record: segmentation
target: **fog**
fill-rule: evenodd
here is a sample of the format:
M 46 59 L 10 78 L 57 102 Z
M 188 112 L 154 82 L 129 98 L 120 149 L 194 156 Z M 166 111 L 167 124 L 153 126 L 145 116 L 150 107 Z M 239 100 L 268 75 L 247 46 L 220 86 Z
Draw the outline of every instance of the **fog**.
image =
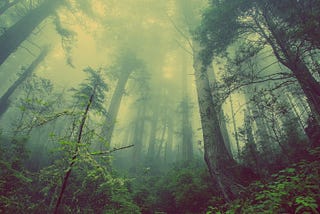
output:
M 218 205 L 221 198 L 225 204 L 238 197 L 239 187 L 248 186 L 252 181 L 264 178 L 296 161 L 298 144 L 289 144 L 296 140 L 303 145 L 313 145 L 317 136 L 313 123 L 317 118 L 314 98 L 299 80 L 290 63 L 278 58 L 286 55 L 277 54 L 272 38 L 274 32 L 268 29 L 268 22 L 252 11 L 262 9 L 260 4 L 240 7 L 242 3 L 231 1 L 175 0 L 7 0 L 0 3 L 0 157 L 0 164 L 6 177 L 14 176 L 19 187 L 14 192 L 7 182 L 0 180 L 0 189 L 6 184 L 2 206 L 18 212 L 27 207 L 31 213 L 41 210 L 56 213 L 176 213 L 183 208 L 182 213 L 199 213 Z M 318 55 L 317 43 L 310 43 L 310 57 L 303 55 L 306 68 L 318 68 Z M 274 11 L 275 23 L 283 22 L 290 32 L 291 22 Z M 228 182 L 239 175 L 243 183 L 228 186 Z M 19 196 L 24 203 L 21 207 L 15 204 L 14 196 Z M 28 184 L 36 190 L 23 190 Z M 314 81 L 318 81 L 317 72 L 313 71 Z M 310 41 L 303 41 L 300 48 Z

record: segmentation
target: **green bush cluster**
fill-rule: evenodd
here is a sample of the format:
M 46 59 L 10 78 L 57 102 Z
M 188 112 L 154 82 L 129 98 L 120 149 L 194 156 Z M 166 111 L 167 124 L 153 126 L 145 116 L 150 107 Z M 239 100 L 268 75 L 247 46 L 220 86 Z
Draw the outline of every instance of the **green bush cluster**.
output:
M 242 197 L 235 200 L 229 204 L 225 204 L 219 207 L 210 206 L 205 214 L 222 213 L 278 213 L 319 213 L 320 195 L 320 165 L 318 157 L 320 149 L 319 148 L 310 152 L 313 158 L 307 160 L 303 160 L 297 163 L 293 164 L 277 173 L 272 175 L 269 182 L 258 181 L 253 183 L 242 193 Z

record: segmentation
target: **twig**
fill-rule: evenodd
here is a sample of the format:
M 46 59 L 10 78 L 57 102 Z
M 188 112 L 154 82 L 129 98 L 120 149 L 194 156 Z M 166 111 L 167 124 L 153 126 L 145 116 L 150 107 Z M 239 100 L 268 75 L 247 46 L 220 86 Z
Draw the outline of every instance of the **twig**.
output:
M 99 152 L 95 152 L 89 154 L 93 155 L 98 155 L 109 154 L 119 150 L 126 149 L 134 146 L 133 144 L 131 145 L 125 146 L 117 148 L 114 148 L 110 150 Z

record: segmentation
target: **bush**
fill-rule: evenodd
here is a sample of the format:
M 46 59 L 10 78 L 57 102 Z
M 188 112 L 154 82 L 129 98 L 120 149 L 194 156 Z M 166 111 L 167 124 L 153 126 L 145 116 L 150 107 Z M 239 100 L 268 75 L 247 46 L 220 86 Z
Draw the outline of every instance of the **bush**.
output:
M 207 214 L 216 213 L 319 213 L 320 195 L 320 178 L 319 149 L 311 151 L 312 157 L 309 161 L 303 160 L 289 167 L 280 171 L 276 174 L 273 174 L 271 181 L 267 183 L 263 183 L 260 181 L 255 182 L 248 187 L 244 193 L 242 198 L 235 200 L 231 203 L 216 207 L 211 206 L 207 210 Z

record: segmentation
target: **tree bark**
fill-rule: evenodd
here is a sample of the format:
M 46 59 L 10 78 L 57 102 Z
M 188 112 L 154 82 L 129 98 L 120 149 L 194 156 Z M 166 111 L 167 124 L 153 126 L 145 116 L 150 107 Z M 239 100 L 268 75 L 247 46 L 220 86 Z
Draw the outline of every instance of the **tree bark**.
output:
M 42 21 L 54 12 L 56 8 L 64 2 L 64 0 L 47 0 L 39 6 L 31 11 L 16 23 L 4 32 L 0 37 L 0 65 L 4 64 L 3 63 L 19 46 L 32 32 Z
M 230 155 L 225 145 L 221 131 L 220 124 L 218 118 L 218 114 L 214 104 L 208 77 L 207 71 L 208 67 L 203 64 L 200 53 L 201 52 L 201 48 L 200 44 L 195 40 L 193 43 L 193 63 L 194 68 L 196 83 L 200 116 L 202 126 L 204 145 L 204 158 L 208 167 L 211 176 L 215 178 L 220 189 L 225 199 L 229 202 L 231 198 L 233 198 L 236 193 L 228 190 L 228 186 L 233 182 L 231 181 L 232 177 L 228 177 L 229 174 L 228 169 L 230 167 L 234 167 L 236 164 Z

